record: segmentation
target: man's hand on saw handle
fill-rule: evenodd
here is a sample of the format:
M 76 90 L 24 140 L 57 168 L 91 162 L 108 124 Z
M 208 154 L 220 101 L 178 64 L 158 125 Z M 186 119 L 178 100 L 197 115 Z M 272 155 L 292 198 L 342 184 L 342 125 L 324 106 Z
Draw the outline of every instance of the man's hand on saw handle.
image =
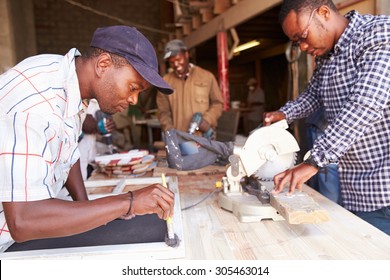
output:
M 304 183 L 317 173 L 318 169 L 306 163 L 302 163 L 297 165 L 274 176 L 274 193 L 278 193 L 282 192 L 284 188 L 288 186 L 289 190 L 288 194 L 292 194 L 296 189 L 301 190 Z M 280 111 L 275 111 L 271 112 L 264 112 L 263 117 L 263 125 L 268 126 L 278 121 L 285 119 L 286 117 L 284 113 Z
M 286 117 L 284 113 L 280 111 L 274 111 L 272 112 L 264 112 L 263 115 L 263 124 L 264 126 L 268 126 L 278 121 L 285 119 Z

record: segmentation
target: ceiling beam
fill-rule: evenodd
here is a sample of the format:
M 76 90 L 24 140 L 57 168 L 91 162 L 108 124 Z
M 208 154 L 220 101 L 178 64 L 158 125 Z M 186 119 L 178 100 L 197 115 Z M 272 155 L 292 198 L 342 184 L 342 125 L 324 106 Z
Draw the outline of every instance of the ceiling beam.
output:
M 241 1 L 227 10 L 223 13 L 214 18 L 210 21 L 191 33 L 183 39 L 188 48 L 194 47 L 216 36 L 217 32 L 223 29 L 227 30 L 240 24 L 263 12 L 268 10 L 282 2 L 282 0 L 244 0 L 246 1 Z

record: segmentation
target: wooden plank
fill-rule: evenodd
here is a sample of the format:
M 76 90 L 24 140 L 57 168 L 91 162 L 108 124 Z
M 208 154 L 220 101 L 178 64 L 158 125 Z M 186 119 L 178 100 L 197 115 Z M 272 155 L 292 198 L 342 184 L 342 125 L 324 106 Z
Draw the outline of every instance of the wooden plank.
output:
M 182 9 L 181 9 L 180 5 L 179 0 L 173 0 L 175 15 L 176 19 L 177 18 L 183 15 Z
M 197 15 L 193 15 L 192 18 L 192 28 L 195 30 L 200 27 L 202 23 L 202 19 L 200 14 L 195 14 Z
M 215 0 L 214 3 L 214 13 L 216 14 L 220 14 L 224 12 L 228 9 L 229 9 L 231 5 L 231 1 L 229 0 Z
M 182 27 L 183 35 L 187 35 L 190 34 L 190 33 L 192 29 L 192 22 L 184 22 Z
M 213 19 L 214 15 L 213 11 L 211 9 L 205 8 L 206 9 L 201 9 L 200 12 L 202 16 L 202 22 L 205 23 L 206 23 Z
M 270 194 L 270 204 L 285 218 L 288 223 L 293 224 L 302 224 L 319 223 L 328 221 L 329 217 L 327 211 L 320 207 L 320 206 L 311 196 L 304 192 L 297 191 L 291 195 L 287 195 L 287 191 L 277 194 Z
M 180 27 L 175 29 L 175 38 L 180 38 L 180 40 L 183 36 L 183 31 L 181 27 L 180 25 Z
M 208 0 L 209 1 L 198 1 L 190 0 L 189 6 L 193 9 L 197 9 L 198 10 L 202 8 L 211 8 L 213 5 L 212 1 Z
M 268 10 L 282 2 L 282 0 L 269 0 L 265 1 L 253 0 L 246 0 L 244 1 L 239 1 L 236 5 L 232 6 L 223 13 L 217 16 L 212 19 L 206 24 L 202 25 L 201 27 L 194 31 L 184 38 L 184 42 L 189 49 L 194 47 L 216 36 L 217 32 L 221 30 L 219 29 L 222 21 L 226 30 L 235 27 L 244 22 L 259 14 L 263 13 Z

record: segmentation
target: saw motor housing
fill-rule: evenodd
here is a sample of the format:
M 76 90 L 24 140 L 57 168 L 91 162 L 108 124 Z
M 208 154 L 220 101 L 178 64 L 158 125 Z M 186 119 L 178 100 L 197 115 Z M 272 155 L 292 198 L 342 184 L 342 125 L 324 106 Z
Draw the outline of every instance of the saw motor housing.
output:
M 220 193 L 219 199 L 219 203 L 222 208 L 232 211 L 242 221 L 258 221 L 262 219 L 272 219 L 277 220 L 284 219 L 267 203 L 262 202 L 254 196 L 244 192 L 241 184 L 244 177 L 254 176 L 260 181 L 269 181 L 273 180 L 273 176 L 295 165 L 296 159 L 296 153 L 300 150 L 297 142 L 292 134 L 287 131 L 288 126 L 287 121 L 283 120 L 268 126 L 259 128 L 252 132 L 241 149 L 236 147 L 234 154 L 229 159 L 231 164 L 223 178 L 223 192 Z M 260 192 L 269 191 L 266 186 L 261 184 Z

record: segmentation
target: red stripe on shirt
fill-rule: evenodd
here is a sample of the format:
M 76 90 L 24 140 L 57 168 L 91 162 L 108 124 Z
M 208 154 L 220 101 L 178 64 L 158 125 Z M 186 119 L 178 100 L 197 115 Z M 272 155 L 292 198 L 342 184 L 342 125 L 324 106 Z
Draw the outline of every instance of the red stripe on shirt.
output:
M 42 101 L 42 102 L 37 103 L 33 105 L 28 108 L 27 108 L 24 110 L 22 111 L 25 112 L 34 107 L 45 102 L 46 101 Z M 54 97 L 46 100 L 47 101 L 54 99 L 56 98 Z
M 52 70 L 54 71 L 44 72 L 40 72 L 33 75 L 27 78 L 24 76 L 26 79 L 23 80 L 18 83 L 6 93 L 0 98 L 0 101 L 4 98 L 10 93 L 19 85 L 25 81 L 34 77 L 42 73 L 48 73 L 57 71 L 59 70 Z M 17 71 L 17 72 L 21 73 L 18 71 Z
M 47 143 L 51 142 L 56 136 L 57 134 L 55 130 L 55 135 L 54 133 L 53 137 L 49 138 L 47 141 Z
M 5 222 L 1 228 L 0 231 L 0 236 L 3 232 L 8 233 L 9 233 L 9 230 L 5 230 L 7 223 Z
M 26 77 L 23 73 L 19 71 L 14 68 L 12 69 L 17 72 L 25 78 L 31 85 L 36 91 L 38 94 L 39 92 L 39 91 L 35 86 L 30 80 L 31 77 Z M 40 94 L 41 97 L 48 103 L 52 110 L 54 110 L 50 102 L 46 99 L 44 95 Z M 54 72 L 53 70 L 52 72 Z

